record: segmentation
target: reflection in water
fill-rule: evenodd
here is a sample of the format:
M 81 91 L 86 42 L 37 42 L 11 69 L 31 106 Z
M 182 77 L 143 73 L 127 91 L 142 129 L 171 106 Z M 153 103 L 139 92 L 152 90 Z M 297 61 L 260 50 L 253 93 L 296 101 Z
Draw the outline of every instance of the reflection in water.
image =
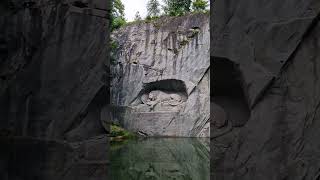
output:
M 70 143 L 52 140 L 31 138 L 32 137 L 4 137 L 0 136 L 0 180 L 82 180 L 107 179 L 108 167 L 107 151 L 109 150 L 109 145 L 107 136 L 102 136 L 96 137 L 80 142 Z
M 113 144 L 111 148 L 111 160 L 110 179 L 113 180 L 209 180 L 209 139 L 205 138 L 200 139 L 190 138 L 148 138 L 141 140 L 134 140 L 128 141 L 124 144 L 121 145 Z

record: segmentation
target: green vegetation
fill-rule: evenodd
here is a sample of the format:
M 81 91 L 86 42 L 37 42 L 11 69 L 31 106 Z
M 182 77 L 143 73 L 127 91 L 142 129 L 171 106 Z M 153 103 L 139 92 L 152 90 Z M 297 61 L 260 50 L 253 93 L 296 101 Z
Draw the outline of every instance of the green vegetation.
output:
M 164 4 L 163 9 L 165 14 L 171 16 L 179 16 L 183 15 L 188 12 L 190 12 L 191 0 L 164 0 Z
M 117 42 L 118 41 L 111 40 L 110 43 L 110 53 L 111 51 L 110 56 L 110 63 L 114 65 L 117 63 L 116 59 L 116 55 L 115 55 L 119 46 Z
M 111 28 L 112 30 L 117 29 L 121 27 L 126 24 L 126 20 L 125 19 L 120 17 L 117 17 L 113 19 L 112 22 L 112 27 Z
M 192 7 L 193 11 L 198 12 L 205 12 L 207 7 L 209 6 L 208 3 L 208 1 L 204 0 L 196 0 L 192 3 Z
M 138 140 L 138 136 L 137 135 L 126 130 L 117 125 L 113 124 L 110 127 L 110 138 L 111 150 L 116 150 L 120 149 L 126 144 L 130 141 L 133 140 Z
M 134 21 L 141 21 L 142 19 L 138 10 L 135 15 Z
M 159 16 L 153 16 L 155 17 L 147 16 L 145 20 L 147 22 L 151 22 L 160 18 Z
M 149 0 L 147 4 L 147 10 L 148 14 L 147 18 L 150 17 L 148 18 L 158 17 L 160 14 L 160 4 L 158 0 Z
M 119 126 L 112 124 L 110 128 L 111 132 L 110 131 L 111 141 L 122 141 L 130 139 L 135 139 L 137 136 L 135 134 L 128 131 L 124 129 Z
M 164 4 L 161 8 L 160 5 L 159 0 L 148 0 L 147 7 L 148 16 L 144 19 L 141 17 L 139 12 L 136 13 L 135 18 L 133 22 L 126 22 L 124 11 L 125 9 L 124 5 L 121 0 L 113 0 L 112 4 L 111 27 L 112 31 L 121 27 L 125 25 L 128 25 L 139 22 L 152 22 L 158 19 L 162 16 L 181 16 L 186 14 L 195 13 L 207 13 L 210 11 L 206 8 L 209 6 L 208 0 L 164 0 Z M 161 9 L 164 11 L 161 13 Z
M 111 21 L 111 28 L 112 30 L 117 29 L 126 24 L 125 16 L 124 12 L 125 8 L 124 5 L 121 0 L 113 0 L 112 3 Z
M 116 41 L 112 40 L 111 43 L 111 48 L 110 46 L 111 50 L 116 50 L 118 47 L 118 43 Z

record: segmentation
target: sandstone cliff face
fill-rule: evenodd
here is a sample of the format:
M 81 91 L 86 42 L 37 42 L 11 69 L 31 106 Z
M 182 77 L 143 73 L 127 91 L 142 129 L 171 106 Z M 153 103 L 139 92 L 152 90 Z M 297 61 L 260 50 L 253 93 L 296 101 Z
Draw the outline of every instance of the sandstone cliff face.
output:
M 210 63 L 209 56 L 209 16 L 205 14 L 195 14 L 182 17 L 165 17 L 151 23 L 138 23 L 124 27 L 112 34 L 116 47 L 111 68 L 113 78 L 111 84 L 111 89 L 112 103 L 119 108 L 125 109 L 122 118 L 113 117 L 126 128 L 139 132 L 148 136 L 194 136 L 209 137 L 209 101 L 209 67 Z M 120 113 L 117 109 L 115 113 Z
M 108 6 L 108 1 L 93 0 L 89 2 L 83 1 L 52 1 L 48 0 L 34 1 L 8 1 L 1 2 L 0 33 L 0 49 L 1 53 L 0 70 L 0 129 L 11 134 L 55 139 L 80 140 L 105 132 L 100 122 L 100 109 L 107 103 L 106 74 L 107 69 L 105 65 L 107 61 L 108 28 L 109 22 L 107 18 Z
M 246 109 L 241 112 L 243 116 L 231 118 L 225 118 L 226 122 L 211 123 L 222 125 L 211 128 L 229 129 L 225 133 L 212 139 L 211 144 L 211 155 L 212 179 L 235 179 L 239 180 L 244 179 L 250 180 L 255 179 L 272 180 L 287 179 L 294 180 L 319 179 L 319 129 L 319 90 L 320 86 L 319 81 L 320 42 L 319 38 L 320 26 L 319 22 L 320 4 L 319 0 L 305 0 L 279 1 L 275 0 L 263 1 L 248 0 L 244 1 L 223 0 L 212 3 L 211 65 L 218 68 L 211 72 L 213 102 L 219 105 L 223 110 L 216 107 L 212 108 L 223 117 L 233 111 L 236 104 L 228 105 L 229 102 L 238 102 Z M 232 73 L 236 74 L 237 79 L 232 75 L 227 76 L 232 85 L 222 83 L 223 73 L 218 69 L 225 69 Z M 223 93 L 223 89 L 234 87 L 244 93 L 235 93 L 229 90 Z M 227 124 L 232 124 L 232 128 L 227 128 Z M 248 116 L 247 121 L 240 119 Z M 245 111 L 250 111 L 247 115 Z

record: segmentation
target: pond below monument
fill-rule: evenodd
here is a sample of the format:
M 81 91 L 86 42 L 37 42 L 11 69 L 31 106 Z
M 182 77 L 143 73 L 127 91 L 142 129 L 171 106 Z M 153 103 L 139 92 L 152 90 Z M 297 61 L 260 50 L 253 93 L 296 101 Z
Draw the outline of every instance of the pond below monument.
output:
M 110 173 L 110 177 L 107 179 L 116 180 L 209 180 L 210 175 L 209 146 L 210 138 L 144 138 L 146 139 L 130 140 L 120 144 L 111 144 Z

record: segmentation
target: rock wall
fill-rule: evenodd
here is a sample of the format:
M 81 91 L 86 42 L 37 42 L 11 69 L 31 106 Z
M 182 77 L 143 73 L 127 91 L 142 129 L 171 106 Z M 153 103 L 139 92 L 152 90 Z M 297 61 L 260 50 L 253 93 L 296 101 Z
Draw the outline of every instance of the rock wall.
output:
M 320 30 L 319 18 L 320 10 L 320 2 L 316 0 L 298 1 L 300 0 L 282 1 L 272 0 L 264 1 L 247 0 L 243 1 L 226 0 L 212 2 L 211 45 L 211 62 L 213 67 L 211 81 L 213 81 L 212 100 L 218 106 L 212 107 L 226 122 L 213 122 L 218 119 L 213 119 L 211 130 L 220 128 L 221 133 L 211 139 L 211 157 L 212 179 L 220 179 L 227 180 L 235 179 L 239 180 L 246 179 L 277 180 L 281 179 L 300 180 L 319 179 L 319 143 L 318 138 L 320 134 L 318 130 L 320 121 L 319 112 L 320 93 L 319 72 L 320 56 L 319 52 L 320 46 L 319 34 Z M 225 68 L 231 73 L 227 77 L 232 83 L 228 85 L 222 82 L 223 75 L 218 68 Z M 237 103 L 243 110 L 239 112 L 243 116 L 227 118 L 226 114 L 232 114 Z M 240 90 L 240 93 L 235 93 L 231 90 L 223 92 L 227 87 L 233 87 Z M 249 117 L 244 121 L 240 119 L 244 117 Z M 213 127 L 214 123 L 220 125 Z M 245 115 L 248 110 L 249 114 Z
M 164 17 L 149 23 L 141 22 L 129 25 L 116 31 L 112 34 L 113 38 L 114 51 L 111 62 L 111 73 L 113 77 L 111 84 L 111 101 L 116 107 L 116 113 L 121 112 L 117 109 L 122 108 L 124 115 L 114 120 L 130 130 L 136 131 L 148 136 L 186 136 L 193 137 L 198 136 L 205 137 L 209 137 L 209 105 L 210 101 L 209 94 L 210 87 L 209 72 L 210 61 L 209 58 L 209 34 L 209 15 L 205 14 L 194 14 L 181 17 Z
M 15 0 L 1 0 L 0 5 L 0 145 L 0 179 L 14 179 L 18 180 L 33 179 L 106 179 L 108 171 L 108 153 L 109 145 L 105 130 L 100 121 L 101 112 L 105 107 L 109 99 L 108 90 L 109 83 L 106 75 L 109 70 L 108 63 L 109 21 L 110 1 L 104 0 Z
M 100 109 L 107 104 L 108 96 L 106 71 L 108 71 L 107 63 L 108 55 L 108 33 L 109 21 L 107 17 L 110 6 L 108 1 L 93 0 L 89 1 L 59 0 L 21 1 L 7 0 L 1 2 L 0 31 L 0 49 L 1 53 L 0 66 L 0 130 L 5 134 L 28 136 L 55 139 L 64 139 L 72 141 L 82 140 L 105 132 L 100 122 Z

